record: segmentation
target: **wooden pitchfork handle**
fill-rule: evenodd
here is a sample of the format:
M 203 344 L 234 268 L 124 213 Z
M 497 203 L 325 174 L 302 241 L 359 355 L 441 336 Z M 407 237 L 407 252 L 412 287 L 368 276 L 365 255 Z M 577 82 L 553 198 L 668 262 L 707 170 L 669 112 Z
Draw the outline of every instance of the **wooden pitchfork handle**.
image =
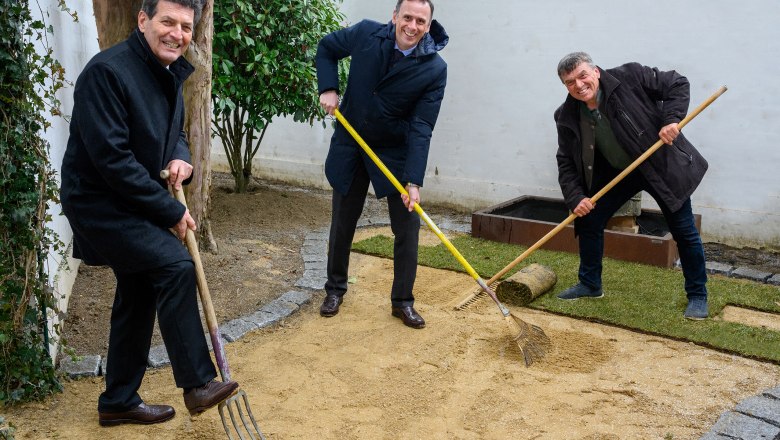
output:
M 522 261 L 529 255 L 543 245 L 565 227 L 577 218 L 577 214 L 571 213 L 568 217 L 500 271 L 487 281 L 487 285 L 491 285 L 502 277 L 509 271 Z M 593 196 L 589 198 L 594 203 L 603 196 L 663 145 L 663 141 L 660 139 L 635 160 L 625 169 Z M 678 125 L 678 129 L 681 129 L 716 99 L 722 95 L 728 89 L 725 85 L 720 87 L 717 91 L 683 119 Z
M 197 243 L 194 232 L 187 227 L 185 239 L 186 246 L 193 259 L 196 271 L 196 280 L 199 294 L 210 337 L 214 351 L 216 360 L 223 382 L 230 381 L 230 371 L 222 341 L 220 337 L 217 321 L 206 280 L 205 274 Z M 176 199 L 186 207 L 187 205 L 183 190 L 171 187 Z M 167 180 L 169 176 L 169 170 L 163 170 L 159 173 L 161 178 Z

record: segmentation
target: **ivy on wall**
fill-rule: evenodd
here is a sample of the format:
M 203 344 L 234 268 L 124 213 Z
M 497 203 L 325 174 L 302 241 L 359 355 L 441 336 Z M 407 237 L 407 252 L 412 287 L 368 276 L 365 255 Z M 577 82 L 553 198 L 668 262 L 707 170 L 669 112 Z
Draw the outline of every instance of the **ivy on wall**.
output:
M 40 135 L 49 125 L 45 114 L 59 115 L 56 92 L 65 85 L 63 69 L 53 57 L 48 38 L 52 30 L 43 20 L 33 18 L 29 9 L 31 5 L 43 12 L 37 0 L 0 1 L 0 403 L 7 404 L 41 398 L 61 389 L 48 349 L 47 314 L 55 308 L 56 302 L 53 291 L 49 288 L 45 262 L 50 251 L 63 253 L 55 233 L 46 226 L 50 219 L 47 213 L 48 204 L 57 201 L 57 187 L 49 158 L 49 145 Z M 63 0 L 58 0 L 61 9 L 77 19 L 66 7 Z

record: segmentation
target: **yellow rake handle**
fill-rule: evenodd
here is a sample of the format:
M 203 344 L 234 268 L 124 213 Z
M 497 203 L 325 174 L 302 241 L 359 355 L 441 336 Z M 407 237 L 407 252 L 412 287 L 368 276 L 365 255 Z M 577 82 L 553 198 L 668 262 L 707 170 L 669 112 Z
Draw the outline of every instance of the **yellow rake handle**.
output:
M 529 255 L 543 245 L 566 226 L 576 219 L 576 214 L 572 213 L 568 217 L 500 271 L 487 281 L 488 286 L 492 284 L 503 276 L 515 266 L 525 259 Z M 618 183 L 641 164 L 664 144 L 660 139 L 634 161 L 625 169 L 593 196 L 589 199 L 594 203 L 602 197 Z M 727 89 L 726 85 L 722 86 L 712 95 L 678 123 L 678 129 L 682 130 L 682 128 L 715 100 L 723 94 Z
M 372 160 L 400 193 L 408 196 L 408 192 L 405 189 L 381 160 L 372 150 L 344 117 L 338 109 L 335 109 L 335 115 L 339 121 L 353 137 Z M 478 274 L 456 248 L 452 244 L 421 208 L 419 203 L 414 203 L 414 209 L 436 235 L 471 276 L 482 286 L 484 282 Z

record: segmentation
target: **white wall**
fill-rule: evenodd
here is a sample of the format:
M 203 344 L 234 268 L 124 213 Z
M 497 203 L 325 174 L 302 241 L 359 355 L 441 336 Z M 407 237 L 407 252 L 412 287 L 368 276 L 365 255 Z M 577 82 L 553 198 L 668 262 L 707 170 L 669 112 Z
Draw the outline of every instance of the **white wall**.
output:
M 78 14 L 79 21 L 75 22 L 70 16 L 60 11 L 56 0 L 39 0 L 41 10 L 31 7 L 31 12 L 40 18 L 40 11 L 44 12 L 44 20 L 55 28 L 54 35 L 49 35 L 48 40 L 53 50 L 53 55 L 65 69 L 66 80 L 74 84 L 83 67 L 93 55 L 99 51 L 96 27 L 91 0 L 75 0 L 67 2 L 70 9 Z M 58 307 L 62 312 L 66 310 L 73 283 L 76 277 L 79 261 L 69 257 L 65 261 L 56 253 L 50 253 L 47 263 L 50 282 L 59 301 Z M 59 185 L 59 173 L 68 138 L 69 129 L 67 119 L 48 116 L 51 126 L 42 136 L 49 142 L 51 163 L 57 174 L 57 185 Z M 72 233 L 66 218 L 62 215 L 60 204 L 50 204 L 49 209 L 52 219 L 50 226 L 58 235 L 60 240 L 68 247 L 66 254 L 71 255 L 70 248 L 72 240 Z M 61 89 L 58 94 L 63 114 L 68 116 L 72 113 L 73 103 L 73 86 Z M 56 352 L 56 340 L 51 340 L 50 353 L 53 357 Z M 57 316 L 52 316 L 49 324 L 57 324 L 61 318 Z
M 631 60 L 683 73 L 691 82 L 691 111 L 724 84 L 730 89 L 683 130 L 710 163 L 710 170 L 692 198 L 695 212 L 702 215 L 704 240 L 740 245 L 780 247 L 780 178 L 776 169 L 780 161 L 780 83 L 776 79 L 776 56 L 780 51 L 780 6 L 776 0 L 756 0 L 744 3 L 724 0 L 633 2 L 610 0 L 588 5 L 576 0 L 543 1 L 502 0 L 486 3 L 461 0 L 437 1 L 435 16 L 450 34 L 450 43 L 441 53 L 449 65 L 449 81 L 438 124 L 434 133 L 423 196 L 424 200 L 450 203 L 469 209 L 483 208 L 522 195 L 561 197 L 554 155 L 558 144 L 552 114 L 567 94 L 556 75 L 557 61 L 568 52 L 585 50 L 605 69 Z M 256 160 L 257 175 L 326 188 L 322 169 L 332 131 L 315 122 L 314 127 L 280 119 L 271 125 Z M 389 21 L 395 1 L 344 0 L 342 9 L 351 24 L 363 18 Z M 213 151 L 216 169 L 225 171 L 223 150 L 216 139 Z M 642 199 L 645 207 L 657 207 L 648 195 Z
M 634 60 L 663 69 L 676 69 L 688 77 L 692 85 L 691 109 L 708 97 L 723 83 L 730 90 L 684 129 L 687 135 L 711 163 L 709 172 L 693 198 L 695 212 L 702 214 L 704 239 L 736 245 L 780 247 L 780 178 L 776 169 L 780 161 L 780 83 L 776 79 L 777 55 L 780 51 L 780 7 L 776 0 L 758 0 L 742 3 L 722 0 L 675 2 L 668 0 L 641 3 L 607 0 L 594 5 L 571 0 L 532 2 L 525 0 L 498 0 L 488 4 L 464 0 L 436 1 L 436 17 L 450 33 L 450 43 L 442 53 L 449 65 L 449 82 L 439 121 L 434 134 L 423 195 L 425 200 L 453 204 L 473 211 L 522 195 L 560 197 L 555 160 L 556 136 L 552 113 L 566 95 L 554 72 L 558 61 L 566 52 L 587 50 L 603 68 Z M 256 174 L 299 184 L 327 187 L 322 168 L 332 130 L 281 119 L 272 123 L 256 160 Z M 58 9 L 56 0 L 39 0 L 56 33 L 50 40 L 69 80 L 74 82 L 86 62 L 99 50 L 91 0 L 70 0 L 67 5 L 80 16 L 77 24 Z M 389 21 L 395 1 L 344 0 L 343 10 L 351 23 L 363 18 Z M 65 310 L 78 261 L 69 260 L 70 271 L 57 271 L 63 262 L 53 255 L 48 262 L 54 288 L 62 297 L 61 308 Z M 68 137 L 67 121 L 52 117 L 52 127 L 44 134 L 51 144 L 52 164 L 58 170 Z M 53 227 L 66 245 L 73 236 L 58 206 L 52 206 Z M 216 170 L 227 171 L 223 151 L 217 139 L 212 150 Z M 59 92 L 64 114 L 72 113 L 72 90 L 72 86 Z M 650 197 L 643 197 L 644 205 L 654 207 Z

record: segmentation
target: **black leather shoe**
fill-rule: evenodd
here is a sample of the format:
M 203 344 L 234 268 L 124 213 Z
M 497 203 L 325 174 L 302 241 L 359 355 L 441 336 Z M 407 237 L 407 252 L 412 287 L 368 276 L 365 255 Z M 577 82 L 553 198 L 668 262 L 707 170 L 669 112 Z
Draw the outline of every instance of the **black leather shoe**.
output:
M 405 307 L 392 307 L 392 316 L 402 319 L 403 322 L 406 326 L 417 329 L 425 328 L 425 323 L 424 319 L 420 316 L 412 306 L 407 306 Z
M 213 380 L 200 387 L 191 389 L 183 394 L 185 405 L 189 411 L 191 416 L 199 414 L 227 399 L 237 391 L 239 386 L 237 382 L 233 381 L 221 382 Z
M 143 403 L 128 411 L 115 413 L 99 412 L 99 424 L 102 426 L 113 426 L 126 423 L 137 424 L 152 424 L 164 422 L 174 417 L 175 411 L 173 407 L 166 405 L 148 405 Z
M 331 317 L 336 315 L 339 311 L 339 307 L 343 301 L 343 297 L 339 296 L 335 294 L 327 294 L 320 308 L 320 315 L 324 317 Z

